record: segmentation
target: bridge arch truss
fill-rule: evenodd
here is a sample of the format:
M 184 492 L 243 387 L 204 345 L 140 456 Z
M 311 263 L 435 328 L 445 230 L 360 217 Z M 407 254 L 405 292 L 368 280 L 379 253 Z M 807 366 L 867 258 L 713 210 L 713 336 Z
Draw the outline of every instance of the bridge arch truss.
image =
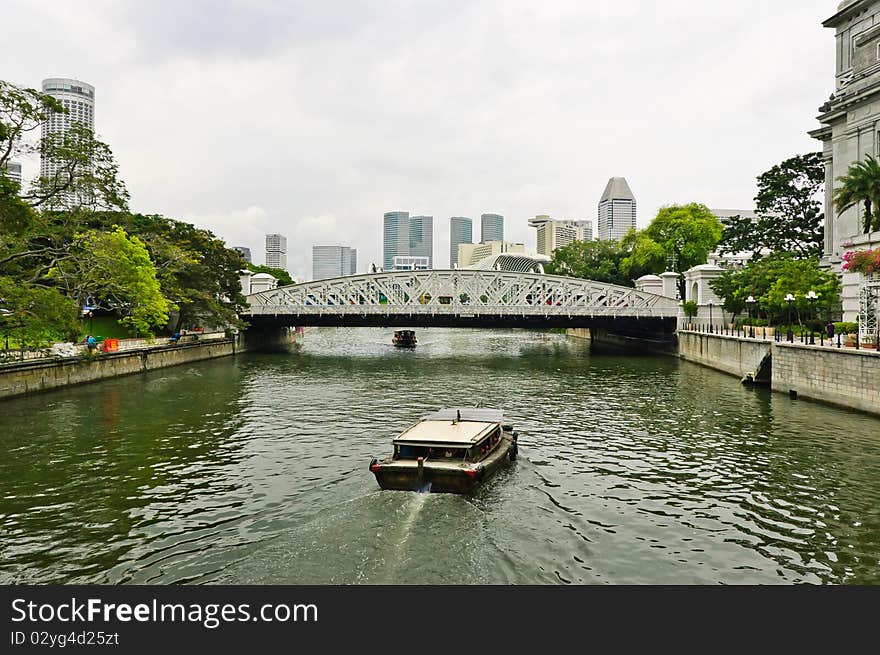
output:
M 376 273 L 315 281 L 277 288 L 248 296 L 249 309 L 244 312 L 252 317 L 298 317 L 302 325 L 307 317 L 322 317 L 324 324 L 335 316 L 340 318 L 351 317 L 411 316 L 434 317 L 440 316 L 469 318 L 515 316 L 527 317 L 674 318 L 678 315 L 678 300 L 625 287 L 582 279 L 521 272 L 459 269 L 454 270 L 404 271 Z

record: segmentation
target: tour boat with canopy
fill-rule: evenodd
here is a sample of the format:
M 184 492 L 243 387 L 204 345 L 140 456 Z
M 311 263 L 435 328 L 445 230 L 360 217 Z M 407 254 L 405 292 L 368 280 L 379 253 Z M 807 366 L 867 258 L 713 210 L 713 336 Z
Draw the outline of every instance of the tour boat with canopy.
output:
M 373 457 L 369 468 L 375 475 L 380 488 L 388 490 L 419 491 L 467 494 L 480 482 L 493 474 L 506 462 L 515 460 L 518 452 L 517 434 L 505 420 L 502 410 L 483 408 L 454 408 L 435 411 L 393 439 L 393 454 L 382 462 Z

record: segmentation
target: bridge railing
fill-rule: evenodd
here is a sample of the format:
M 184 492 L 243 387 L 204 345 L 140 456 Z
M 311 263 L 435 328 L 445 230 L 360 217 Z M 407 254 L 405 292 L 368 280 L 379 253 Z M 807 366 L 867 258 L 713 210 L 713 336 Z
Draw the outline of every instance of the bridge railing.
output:
M 530 306 L 453 304 L 447 305 L 363 305 L 359 304 L 319 305 L 305 305 L 265 304 L 251 306 L 249 314 L 253 316 L 282 316 L 286 315 L 307 316 L 397 316 L 408 315 L 469 317 L 478 316 L 524 316 L 619 317 L 671 318 L 678 317 L 678 307 L 623 307 L 535 305 Z

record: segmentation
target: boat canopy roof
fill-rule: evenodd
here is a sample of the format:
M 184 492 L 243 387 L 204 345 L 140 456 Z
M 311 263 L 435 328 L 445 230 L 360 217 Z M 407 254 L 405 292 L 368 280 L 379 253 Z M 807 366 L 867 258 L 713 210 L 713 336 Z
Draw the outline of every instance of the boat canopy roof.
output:
M 476 444 L 498 427 L 497 422 L 441 420 L 424 420 L 402 433 L 392 442 L 396 445 L 433 445 L 467 447 Z
M 436 421 L 443 420 L 450 421 L 454 420 L 463 421 L 473 421 L 499 423 L 503 422 L 504 416 L 503 411 L 499 409 L 489 408 L 452 407 L 439 410 L 423 417 L 423 420 L 432 420 Z

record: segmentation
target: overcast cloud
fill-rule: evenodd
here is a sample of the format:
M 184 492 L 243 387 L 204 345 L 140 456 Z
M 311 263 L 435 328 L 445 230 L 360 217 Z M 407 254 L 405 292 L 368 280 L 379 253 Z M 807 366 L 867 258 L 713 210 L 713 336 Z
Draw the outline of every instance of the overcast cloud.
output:
M 644 227 L 663 204 L 696 201 L 718 208 L 752 208 L 755 176 L 784 158 L 819 148 L 805 133 L 816 126 L 817 109 L 833 90 L 834 35 L 819 24 L 836 11 L 837 0 L 665 0 L 575 0 L 269 1 L 88 1 L 61 3 L 4 0 L 0 78 L 37 89 L 45 76 L 73 76 L 96 86 L 96 129 L 117 155 L 135 210 L 184 219 L 210 229 L 233 245 L 249 245 L 262 263 L 265 232 L 287 234 L 289 269 L 299 280 L 310 277 L 312 244 L 346 244 L 358 248 L 360 271 L 381 260 L 382 213 L 397 209 L 435 216 L 435 255 L 438 267 L 448 265 L 449 216 L 503 213 L 507 237 L 534 248 L 535 237 L 526 220 L 536 214 L 595 220 L 599 198 L 609 176 L 626 176 L 639 202 L 639 224 Z M 25 162 L 27 175 L 37 174 L 36 162 Z

